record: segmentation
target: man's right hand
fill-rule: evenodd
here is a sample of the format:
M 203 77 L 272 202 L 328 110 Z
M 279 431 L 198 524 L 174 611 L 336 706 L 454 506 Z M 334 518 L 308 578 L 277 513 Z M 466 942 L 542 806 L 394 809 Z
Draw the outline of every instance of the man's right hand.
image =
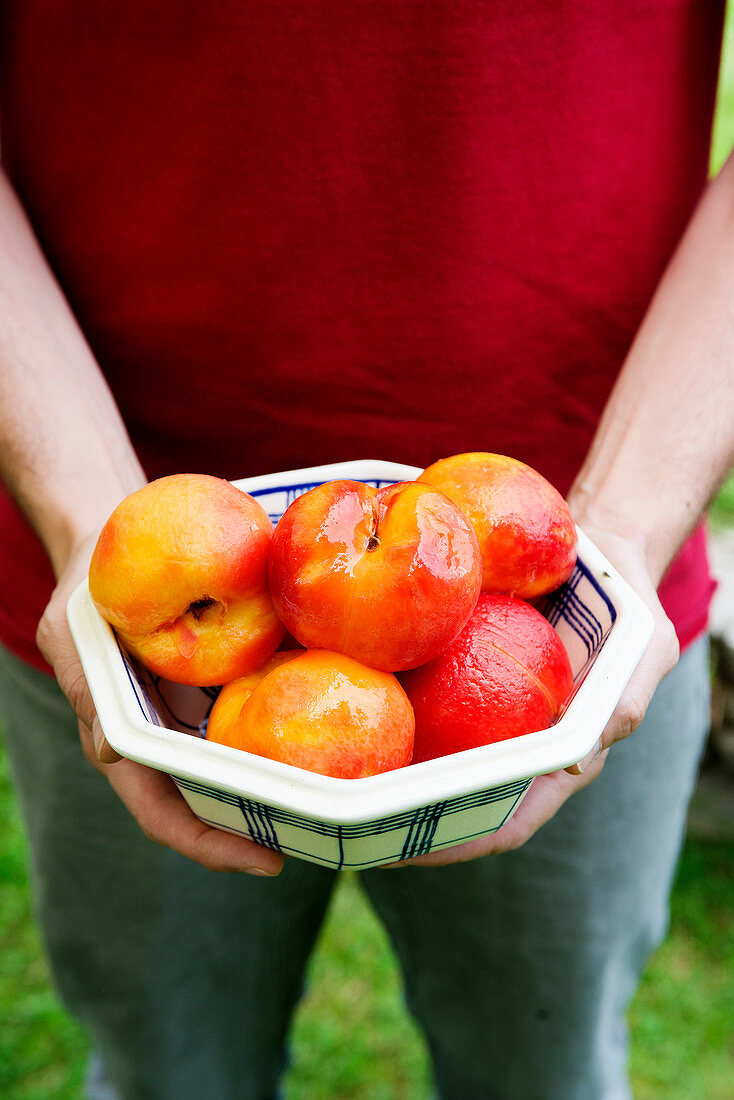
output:
M 66 605 L 71 594 L 87 575 L 96 537 L 89 537 L 76 548 L 59 577 L 56 588 L 39 624 L 37 642 L 45 658 L 53 668 L 60 686 L 78 717 L 81 745 L 88 762 L 106 778 L 150 840 L 173 849 L 209 869 L 219 871 L 242 871 L 258 875 L 277 875 L 283 866 L 283 856 L 246 839 L 209 826 L 195 816 L 168 775 L 119 756 L 105 739 L 71 634 L 66 617 Z

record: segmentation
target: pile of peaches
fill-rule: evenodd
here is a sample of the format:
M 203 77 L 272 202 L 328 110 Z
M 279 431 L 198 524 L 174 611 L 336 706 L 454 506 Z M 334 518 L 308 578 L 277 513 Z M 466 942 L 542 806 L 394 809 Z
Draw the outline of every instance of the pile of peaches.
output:
M 557 632 L 531 602 L 558 587 L 572 573 L 577 551 L 576 529 L 565 501 L 549 482 L 529 466 L 507 456 L 476 452 L 439 460 L 414 480 L 376 489 L 357 481 L 335 480 L 313 488 L 292 502 L 275 528 L 257 500 L 226 481 L 206 475 L 184 474 L 160 478 L 122 500 L 103 528 L 90 563 L 91 598 L 129 652 L 156 675 L 178 683 L 222 687 L 208 719 L 206 739 L 340 779 L 359 778 L 547 728 L 556 720 L 573 687 L 569 659 Z

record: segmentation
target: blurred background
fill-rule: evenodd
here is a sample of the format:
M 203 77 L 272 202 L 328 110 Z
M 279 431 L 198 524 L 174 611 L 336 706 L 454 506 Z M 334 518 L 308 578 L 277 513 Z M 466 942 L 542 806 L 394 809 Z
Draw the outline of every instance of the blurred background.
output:
M 667 940 L 652 960 L 629 1014 L 632 1035 L 631 1068 L 635 1100 L 730 1100 L 734 1095 L 734 474 L 720 491 L 711 511 L 712 558 L 719 585 L 712 617 L 712 725 L 672 901 L 671 925 Z M 346 875 L 338 889 L 312 962 L 306 994 L 297 1014 L 285 1092 L 286 1100 L 429 1100 L 430 1083 L 426 1050 L 403 1005 L 400 979 L 384 933 L 365 904 L 354 876 Z M 24 842 L 0 740 L 0 1096 L 5 1100 L 80 1100 L 88 1045 L 82 1030 L 62 1011 L 51 987 L 32 916 L 25 865 Z M 717 171 L 734 145 L 734 16 L 727 19 L 711 170 Z

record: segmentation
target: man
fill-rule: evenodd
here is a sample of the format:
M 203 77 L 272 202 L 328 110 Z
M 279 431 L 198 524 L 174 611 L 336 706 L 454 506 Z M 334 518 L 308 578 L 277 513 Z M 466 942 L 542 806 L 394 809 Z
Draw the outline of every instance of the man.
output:
M 96 533 L 117 502 L 149 477 L 187 468 L 232 477 L 368 455 L 421 464 L 474 448 L 511 454 L 535 466 L 568 495 L 575 517 L 653 608 L 657 631 L 595 753 L 578 768 L 538 779 L 516 815 L 495 836 L 415 862 L 448 864 L 372 871 L 362 879 L 398 950 L 411 1009 L 427 1034 L 440 1096 L 607 1100 L 627 1095 L 623 1014 L 646 956 L 664 932 L 667 896 L 706 724 L 705 621 L 711 586 L 699 518 L 732 460 L 731 163 L 703 197 L 722 17 L 721 3 L 666 5 L 419 3 L 296 3 L 108 5 L 32 0 L 4 5 L 2 87 L 4 183 L 0 213 L 0 458 L 4 480 L 38 539 L 9 497 L 3 501 L 2 532 L 1 713 L 30 839 L 39 915 L 61 996 L 90 1028 L 112 1086 L 121 1097 L 272 1097 L 291 1011 L 335 879 L 330 871 L 281 856 L 198 823 L 164 777 L 113 755 L 98 724 L 64 620 L 65 599 L 85 573 Z M 66 696 L 79 717 L 83 760 Z

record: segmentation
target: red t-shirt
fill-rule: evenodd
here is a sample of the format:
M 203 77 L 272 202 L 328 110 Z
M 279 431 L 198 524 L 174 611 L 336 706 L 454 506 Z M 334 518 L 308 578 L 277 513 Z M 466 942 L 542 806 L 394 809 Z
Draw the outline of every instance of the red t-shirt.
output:
M 564 492 L 583 458 L 610 389 L 658 279 L 705 184 L 724 4 L 676 0 L 517 3 L 470 0 L 190 0 L 107 0 L 6 0 L 0 12 L 0 98 L 3 161 L 109 382 L 148 472 L 206 471 L 232 477 L 356 457 L 380 457 L 423 465 L 451 453 L 476 449 L 512 454 L 538 468 Z M 0 640 L 38 663 L 32 635 L 52 582 L 43 554 L 8 498 L 0 500 Z M 683 552 L 662 592 L 684 644 L 704 627 L 711 585 L 701 536 Z

